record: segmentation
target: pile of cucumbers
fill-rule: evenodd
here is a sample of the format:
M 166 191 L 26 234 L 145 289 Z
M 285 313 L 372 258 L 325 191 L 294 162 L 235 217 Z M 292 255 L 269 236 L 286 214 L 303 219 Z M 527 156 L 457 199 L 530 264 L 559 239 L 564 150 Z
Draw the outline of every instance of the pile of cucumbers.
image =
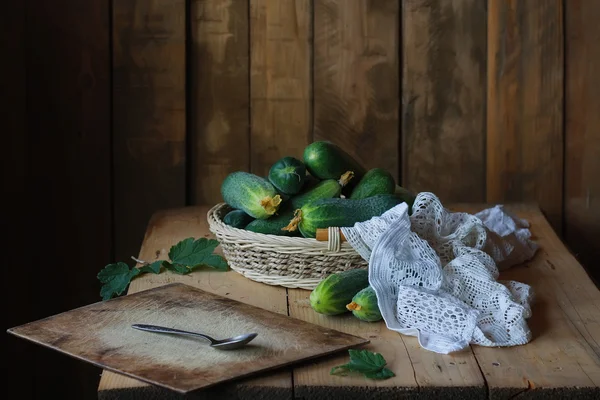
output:
M 309 298 L 311 307 L 318 313 L 330 316 L 335 315 L 343 314 L 349 311 L 357 318 L 362 321 L 369 322 L 375 322 L 382 319 L 382 315 L 378 306 L 376 293 L 368 281 L 368 271 L 364 269 L 355 269 L 331 274 L 320 282 L 312 291 Z
M 406 202 L 411 208 L 415 198 L 414 194 L 397 185 L 392 175 L 384 169 L 378 168 L 367 170 L 340 147 L 328 141 L 319 141 L 309 144 L 304 150 L 302 160 L 290 156 L 284 157 L 273 164 L 270 169 L 267 178 L 243 171 L 232 172 L 222 181 L 221 192 L 223 199 L 233 210 L 224 216 L 224 222 L 233 227 L 263 234 L 315 238 L 317 230 L 330 227 L 348 227 L 381 214 L 400 203 Z

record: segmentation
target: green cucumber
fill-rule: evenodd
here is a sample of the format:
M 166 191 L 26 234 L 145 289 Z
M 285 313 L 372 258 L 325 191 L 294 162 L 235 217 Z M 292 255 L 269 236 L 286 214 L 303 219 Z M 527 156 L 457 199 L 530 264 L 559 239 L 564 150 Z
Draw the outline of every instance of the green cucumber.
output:
M 300 208 L 295 210 L 294 218 L 285 229 L 291 231 L 299 229 L 302 235 L 307 238 L 315 238 L 317 229 L 325 229 L 329 227 L 351 227 L 356 223 L 368 220 L 375 216 L 379 216 L 388 210 L 403 202 L 400 198 L 392 194 L 383 194 L 357 200 L 349 199 L 324 199 L 313 201 Z
M 312 188 L 293 197 L 282 205 L 278 213 L 267 219 L 257 219 L 253 221 L 246 226 L 246 230 L 266 234 L 270 234 L 284 236 L 302 236 L 298 230 L 290 231 L 284 229 L 294 217 L 294 211 L 302 207 L 309 202 L 320 199 L 339 197 L 341 190 L 340 184 L 334 180 L 325 180 L 318 183 Z
M 393 194 L 396 187 L 395 181 L 392 175 L 387 171 L 381 168 L 374 168 L 369 170 L 357 184 L 352 191 L 349 197 L 351 199 L 361 199 L 373 196 L 379 194 Z
M 378 321 L 382 319 L 382 316 L 378 306 L 376 293 L 372 287 L 368 286 L 360 291 L 353 297 L 351 302 L 345 306 L 346 308 L 351 311 L 354 316 L 363 321 L 370 322 Z
M 269 180 L 279 191 L 289 195 L 297 194 L 303 187 L 306 175 L 306 168 L 303 162 L 293 157 L 284 157 L 272 165 L 269 171 L 268 178 Z
M 242 210 L 252 217 L 259 219 L 265 219 L 274 214 L 278 209 L 282 200 L 276 189 L 268 180 L 256 175 L 242 171 L 238 171 L 229 174 L 223 181 L 221 187 L 221 193 L 224 201 L 233 208 Z
M 407 203 L 408 207 L 408 211 L 409 215 L 412 215 L 412 207 L 416 198 L 416 195 L 407 189 L 402 187 L 396 184 L 394 194 L 402 200 L 402 201 Z
M 224 215 L 223 222 L 228 225 L 237 228 L 242 229 L 244 228 L 255 219 L 251 216 L 246 213 L 242 210 L 233 210 Z
M 338 273 L 333 273 L 319 283 L 312 291 L 309 297 L 310 304 L 314 311 L 321 314 L 330 315 L 335 315 L 344 313 L 348 311 L 346 306 L 358 292 L 369 285 L 368 278 L 368 271 L 365 269 L 353 269 Z
M 364 175 L 366 172 L 365 168 L 354 158 L 340 147 L 328 141 L 318 141 L 312 143 L 306 147 L 303 153 L 303 160 L 310 174 L 320 179 L 333 179 L 340 180 L 344 174 L 350 171 L 353 176 L 344 186 L 343 193 L 350 194 L 352 189 Z

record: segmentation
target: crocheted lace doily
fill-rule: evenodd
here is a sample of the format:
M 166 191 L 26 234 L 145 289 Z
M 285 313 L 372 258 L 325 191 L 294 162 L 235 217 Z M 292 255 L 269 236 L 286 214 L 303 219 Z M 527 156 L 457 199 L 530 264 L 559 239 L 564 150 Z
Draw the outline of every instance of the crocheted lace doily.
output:
M 498 281 L 499 269 L 505 269 L 531 258 L 539 247 L 531 241 L 528 222 L 512 216 L 501 206 L 492 207 L 474 215 L 446 210 L 434 193 L 422 192 L 417 195 L 410 217 L 406 203 L 402 203 L 378 217 L 341 229 L 349 243 L 369 264 L 369 281 L 376 293 L 380 310 L 388 328 L 406 335 L 417 336 L 420 344 L 425 349 L 445 354 L 463 349 L 470 344 L 486 346 L 512 346 L 528 343 L 532 335 L 525 320 L 531 316 L 530 304 L 533 292 L 528 285 L 513 281 Z

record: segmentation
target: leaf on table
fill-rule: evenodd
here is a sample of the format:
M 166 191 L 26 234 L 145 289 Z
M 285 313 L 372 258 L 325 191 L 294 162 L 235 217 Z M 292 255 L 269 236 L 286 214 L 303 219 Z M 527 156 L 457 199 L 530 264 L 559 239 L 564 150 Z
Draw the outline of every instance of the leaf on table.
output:
M 150 273 L 159 274 L 162 266 L 165 261 L 161 260 L 148 264 L 147 264 L 139 268 L 140 272 L 143 273 Z
M 177 274 L 184 275 L 190 273 L 193 269 L 193 267 L 189 267 L 183 264 L 175 263 L 164 262 L 164 268 L 168 270 Z
M 187 238 L 172 246 L 169 252 L 169 256 L 172 265 L 168 267 L 165 264 L 165 268 L 172 270 L 174 272 L 182 274 L 188 273 L 201 266 L 206 266 L 214 268 L 218 270 L 227 270 L 228 266 L 226 260 L 221 256 L 213 253 L 219 243 L 217 240 L 213 239 L 200 238 L 195 240 L 192 238 Z M 179 264 L 179 266 L 174 265 Z
M 107 300 L 120 295 L 124 292 L 132 279 L 140 273 L 140 270 L 136 268 L 131 269 L 128 265 L 122 262 L 108 265 L 98 273 L 97 278 L 104 284 L 101 289 L 100 294 L 103 300 Z
M 382 355 L 378 353 L 371 352 L 367 350 L 361 350 L 349 349 L 350 361 L 349 363 L 331 368 L 330 375 L 337 375 L 346 376 L 350 372 L 356 372 L 364 374 L 367 378 L 374 379 L 387 379 L 396 375 L 386 367 L 386 362 Z

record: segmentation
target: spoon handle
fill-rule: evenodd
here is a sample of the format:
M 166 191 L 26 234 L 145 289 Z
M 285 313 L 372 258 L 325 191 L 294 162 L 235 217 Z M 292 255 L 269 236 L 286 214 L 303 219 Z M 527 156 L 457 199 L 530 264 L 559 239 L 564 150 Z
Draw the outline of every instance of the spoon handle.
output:
M 141 324 L 133 324 L 132 327 L 140 330 L 158 333 L 165 333 L 185 335 L 199 337 L 204 339 L 208 341 L 212 344 L 214 341 L 214 339 L 206 335 L 194 332 L 192 332 L 165 327 L 153 325 Z

